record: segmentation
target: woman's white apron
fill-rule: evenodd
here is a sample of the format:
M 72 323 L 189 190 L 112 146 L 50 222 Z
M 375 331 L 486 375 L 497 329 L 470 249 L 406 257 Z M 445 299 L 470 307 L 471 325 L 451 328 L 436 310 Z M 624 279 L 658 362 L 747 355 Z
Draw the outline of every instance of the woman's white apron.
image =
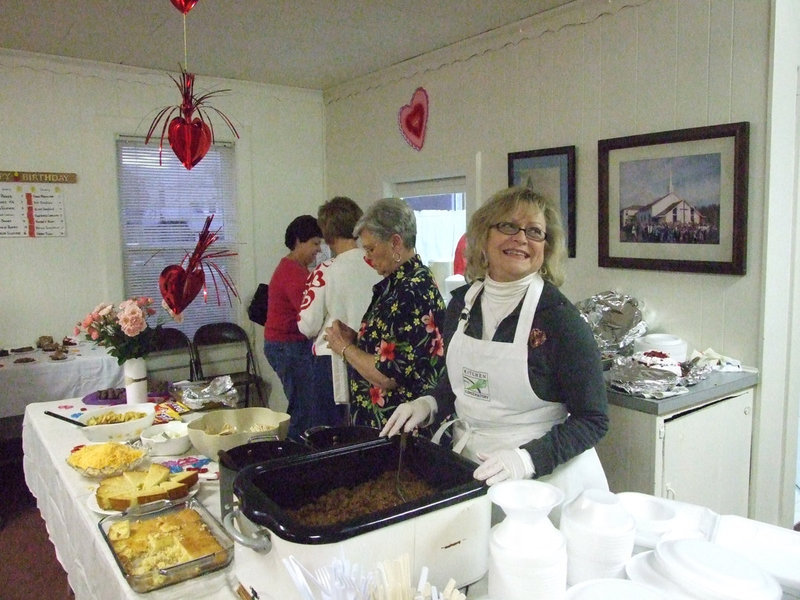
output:
M 470 311 L 483 286 L 483 281 L 475 282 L 465 295 L 465 309 L 447 349 L 447 370 L 456 399 L 455 404 L 457 419 L 445 425 L 434 437 L 434 441 L 439 441 L 444 428 L 452 424 L 455 451 L 478 463 L 478 454 L 486 454 L 502 449 L 511 449 L 543 436 L 555 425 L 563 422 L 569 414 L 563 403 L 545 401 L 538 397 L 531 386 L 528 373 L 528 346 L 533 320 L 544 284 L 543 280 L 537 275 L 530 284 L 523 302 L 513 342 L 509 343 L 482 340 L 470 337 L 464 332 Z M 608 489 L 607 481 L 595 449 L 591 449 L 556 467 L 551 474 L 538 478 L 565 491 L 565 503 L 575 498 L 586 488 Z

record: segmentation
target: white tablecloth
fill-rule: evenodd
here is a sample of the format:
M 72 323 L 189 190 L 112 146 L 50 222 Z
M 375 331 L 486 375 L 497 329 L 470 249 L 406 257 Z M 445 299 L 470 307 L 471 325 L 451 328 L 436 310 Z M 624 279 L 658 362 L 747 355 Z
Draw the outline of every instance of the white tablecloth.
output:
M 0 358 L 0 417 L 7 417 L 24 414 L 26 405 L 34 402 L 55 401 L 65 398 L 80 398 L 101 389 L 124 386 L 124 379 L 122 369 L 115 358 L 109 355 L 104 348 L 98 347 L 91 343 L 83 341 L 76 346 L 70 347 L 67 359 L 59 361 L 51 360 L 50 354 L 39 350 L 22 354 L 13 354 Z M 15 363 L 15 359 L 32 357 L 36 362 Z
M 238 586 L 230 564 L 226 569 L 145 594 L 139 594 L 133 591 L 123 577 L 98 527 L 101 516 L 89 508 L 88 501 L 97 483 L 80 475 L 65 462 L 73 447 L 87 442 L 78 427 L 43 414 L 45 410 L 67 415 L 70 411 L 59 406 L 82 406 L 80 398 L 50 402 L 37 402 L 26 407 L 23 425 L 24 468 L 26 483 L 36 499 L 58 558 L 67 573 L 69 582 L 77 600 L 104 600 L 127 599 L 152 600 L 192 599 L 235 600 L 239 597 L 232 591 Z M 219 518 L 219 483 L 214 481 L 201 481 L 197 496 L 215 517 Z

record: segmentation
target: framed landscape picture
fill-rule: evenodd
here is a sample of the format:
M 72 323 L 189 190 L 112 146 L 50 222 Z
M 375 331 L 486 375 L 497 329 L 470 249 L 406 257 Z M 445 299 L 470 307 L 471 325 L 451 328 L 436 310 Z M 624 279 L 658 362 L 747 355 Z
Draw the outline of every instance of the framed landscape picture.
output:
M 746 273 L 746 232 L 748 185 L 749 122 L 734 123 L 600 140 L 598 145 L 599 205 L 599 266 L 742 275 Z
M 575 180 L 575 146 L 563 147 L 508 153 L 508 186 L 526 186 L 545 196 L 550 196 L 559 200 L 561 208 L 561 215 L 569 257 L 576 257 Z

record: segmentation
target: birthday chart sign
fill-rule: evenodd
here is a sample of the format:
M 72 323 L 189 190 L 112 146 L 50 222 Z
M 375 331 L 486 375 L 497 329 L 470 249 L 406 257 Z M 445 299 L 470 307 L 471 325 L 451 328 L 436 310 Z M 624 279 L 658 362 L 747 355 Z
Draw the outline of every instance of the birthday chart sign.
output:
M 18 184 L 8 184 L 0 183 L 0 237 L 65 237 L 66 233 L 63 190 L 60 185 Z

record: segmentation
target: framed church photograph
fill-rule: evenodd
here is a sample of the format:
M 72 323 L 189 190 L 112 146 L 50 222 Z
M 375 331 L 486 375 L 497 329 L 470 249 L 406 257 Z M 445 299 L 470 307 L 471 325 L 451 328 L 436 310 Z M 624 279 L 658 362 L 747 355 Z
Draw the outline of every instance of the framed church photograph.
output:
M 564 228 L 568 257 L 576 257 L 575 159 L 575 146 L 563 147 L 508 153 L 508 186 L 524 185 L 543 195 L 554 197 L 560 201 L 562 224 Z
M 599 140 L 598 145 L 599 208 L 599 266 L 608 267 L 741 275 L 746 273 L 746 238 L 749 148 L 749 122 L 734 123 Z

